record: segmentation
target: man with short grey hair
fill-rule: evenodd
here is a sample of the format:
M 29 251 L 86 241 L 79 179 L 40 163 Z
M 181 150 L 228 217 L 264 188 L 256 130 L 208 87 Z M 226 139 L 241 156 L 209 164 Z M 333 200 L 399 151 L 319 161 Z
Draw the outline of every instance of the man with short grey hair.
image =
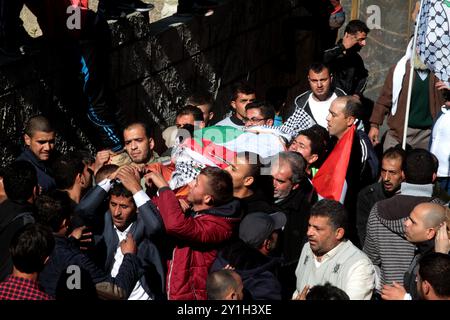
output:
M 303 245 L 306 241 L 307 220 L 309 215 L 310 207 L 310 201 L 312 196 L 313 190 L 309 181 L 306 177 L 306 162 L 299 153 L 289 151 L 278 153 L 276 160 L 272 163 L 271 174 L 273 179 L 274 195 L 274 206 L 280 211 L 285 212 L 287 219 L 286 225 L 280 235 L 278 249 L 281 253 L 284 259 L 284 264 L 285 272 L 281 273 L 283 278 L 279 279 L 283 287 L 287 291 L 283 293 L 283 297 L 287 298 L 288 291 L 292 294 L 294 279 L 285 278 L 283 277 L 293 276 Z

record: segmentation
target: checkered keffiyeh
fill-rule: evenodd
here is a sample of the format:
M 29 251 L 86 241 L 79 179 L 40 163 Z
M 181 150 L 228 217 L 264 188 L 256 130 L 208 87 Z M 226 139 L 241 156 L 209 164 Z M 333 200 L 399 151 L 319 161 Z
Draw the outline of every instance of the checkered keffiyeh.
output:
M 438 78 L 449 86 L 450 70 L 450 26 L 449 22 L 450 14 L 450 1 L 436 0 L 424 0 L 420 16 L 417 21 L 419 21 L 419 28 L 417 38 L 417 46 L 421 59 L 427 66 Z
M 9 276 L 4 282 L 0 283 L 0 300 L 53 300 L 53 298 L 46 293 L 41 290 L 40 289 L 36 281 L 31 280 L 13 276 Z
M 303 130 L 307 129 L 311 127 L 315 124 L 315 122 L 306 112 L 303 108 L 296 108 L 295 112 L 293 113 L 281 127 L 279 127 L 281 131 L 288 132 L 293 136 L 295 136 L 302 130 Z
M 169 182 L 169 187 L 173 190 L 185 185 L 195 179 L 201 170 L 207 166 L 217 166 L 223 168 L 227 167 L 234 159 L 237 153 L 247 151 L 257 154 L 263 159 L 267 159 L 286 149 L 286 144 L 290 141 L 292 137 L 289 130 L 285 128 L 265 126 L 257 126 L 239 129 L 231 127 L 217 126 L 214 126 L 196 131 L 195 138 L 186 139 L 180 144 L 175 145 L 171 156 L 175 164 L 175 169 Z

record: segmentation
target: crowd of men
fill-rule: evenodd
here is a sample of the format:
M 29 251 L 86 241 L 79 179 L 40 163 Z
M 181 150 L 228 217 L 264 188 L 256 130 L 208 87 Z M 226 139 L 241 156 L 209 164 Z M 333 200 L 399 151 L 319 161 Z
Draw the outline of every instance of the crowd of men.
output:
M 66 154 L 59 154 L 55 130 L 44 115 L 31 116 L 24 124 L 23 152 L 0 172 L 0 299 L 15 300 L 86 299 L 179 300 L 227 299 L 242 300 L 450 299 L 450 282 L 449 135 L 445 128 L 449 105 L 441 93 L 447 89 L 422 65 L 418 64 L 413 93 L 412 114 L 408 127 L 408 150 L 401 149 L 402 131 L 397 120 L 405 117 L 402 99 L 407 83 L 388 74 L 385 86 L 370 116 L 366 117 L 364 90 L 368 74 L 358 53 L 365 45 L 369 30 L 363 21 L 353 20 L 346 25 L 344 36 L 335 46 L 324 52 L 323 61 L 311 65 L 307 73 L 310 90 L 298 94 L 294 104 L 275 109 L 271 103 L 256 95 L 256 89 L 246 81 L 238 82 L 232 89 L 229 101 L 230 114 L 223 119 L 214 119 L 213 100 L 209 92 L 196 92 L 186 99 L 186 106 L 178 111 L 174 125 L 163 133 L 167 149 L 160 157 L 155 151 L 155 140 L 147 123 L 137 121 L 125 124 L 119 138 L 123 151 L 115 147 L 100 149 L 95 156 L 84 150 L 73 150 Z M 292 134 L 283 151 L 266 161 L 252 152 L 239 152 L 225 169 L 209 165 L 198 170 L 197 176 L 189 184 L 173 190 L 168 185 L 175 166 L 174 150 L 195 131 L 213 124 L 244 130 L 254 126 L 279 129 Z M 324 199 L 317 190 L 314 178 L 347 142 L 349 149 L 336 160 L 346 162 L 344 191 L 340 199 Z M 389 115 L 383 155 L 379 158 L 373 147 L 380 141 L 379 126 L 394 104 L 396 110 Z M 391 80 L 400 84 L 399 99 L 393 99 Z M 72 286 L 67 279 L 75 274 L 77 279 Z

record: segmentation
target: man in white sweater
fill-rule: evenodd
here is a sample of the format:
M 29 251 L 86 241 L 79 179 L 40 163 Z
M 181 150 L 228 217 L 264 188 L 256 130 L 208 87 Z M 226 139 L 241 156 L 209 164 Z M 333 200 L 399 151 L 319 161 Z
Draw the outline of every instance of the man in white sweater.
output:
M 344 237 L 348 219 L 346 210 L 338 201 L 323 199 L 315 204 L 311 209 L 307 233 L 308 241 L 304 246 L 296 269 L 297 285 L 293 296 L 294 300 L 307 293 L 308 289 L 316 285 L 322 285 L 327 282 L 345 291 L 351 300 L 369 300 L 372 295 L 376 279 L 374 266 L 368 257 L 348 240 Z

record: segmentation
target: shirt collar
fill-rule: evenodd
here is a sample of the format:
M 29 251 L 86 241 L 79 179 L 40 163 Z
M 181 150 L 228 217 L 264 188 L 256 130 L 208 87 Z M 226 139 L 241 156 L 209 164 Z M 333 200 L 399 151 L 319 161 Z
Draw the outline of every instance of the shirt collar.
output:
M 39 290 L 39 287 L 37 281 L 29 279 L 27 279 L 10 275 L 7 281 L 13 282 L 21 285 L 24 286 L 32 287 L 38 290 Z
M 126 237 L 130 230 L 133 224 L 132 222 L 124 231 L 120 231 L 114 224 L 114 229 L 116 233 L 119 238 L 119 240 L 127 239 L 126 238 Z
M 230 117 L 230 121 L 236 125 L 243 126 L 245 125 L 243 121 L 236 116 L 236 113 L 233 113 Z
M 340 243 L 335 247 L 331 250 L 327 252 L 327 253 L 323 255 L 321 261 L 318 261 L 316 256 L 314 256 L 317 262 L 322 263 L 327 260 L 333 257 L 338 253 L 340 246 L 345 245 L 343 244 L 347 241 L 343 241 Z

